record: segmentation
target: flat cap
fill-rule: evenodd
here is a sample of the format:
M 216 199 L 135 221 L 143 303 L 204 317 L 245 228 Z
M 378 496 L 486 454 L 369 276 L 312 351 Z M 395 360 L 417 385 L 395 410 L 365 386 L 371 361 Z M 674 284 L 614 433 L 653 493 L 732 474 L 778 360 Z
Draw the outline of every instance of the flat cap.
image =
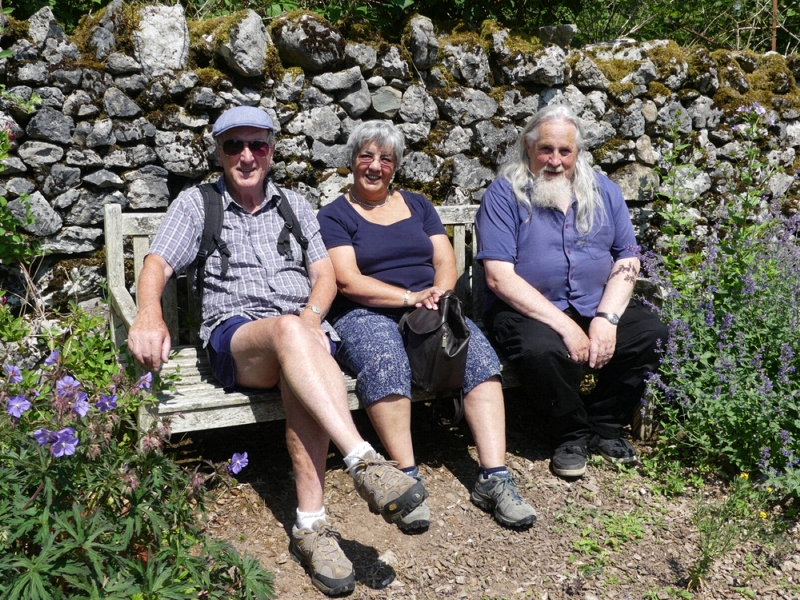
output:
M 264 111 L 258 108 L 249 106 L 237 106 L 226 111 L 218 118 L 213 127 L 212 134 L 215 138 L 228 130 L 237 127 L 251 127 L 263 129 L 274 130 L 274 125 L 270 116 Z

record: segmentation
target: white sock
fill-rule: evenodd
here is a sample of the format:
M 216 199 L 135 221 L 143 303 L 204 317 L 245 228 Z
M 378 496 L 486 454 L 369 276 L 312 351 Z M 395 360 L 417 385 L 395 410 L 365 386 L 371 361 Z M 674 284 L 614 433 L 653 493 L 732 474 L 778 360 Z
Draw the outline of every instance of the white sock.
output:
M 355 447 L 348 455 L 344 457 L 344 463 L 348 469 L 354 465 L 359 459 L 363 459 L 369 452 L 374 452 L 373 447 L 367 441 L 363 441 Z
M 297 517 L 295 525 L 298 529 L 313 529 L 313 526 L 316 521 L 321 520 L 326 521 L 326 514 L 324 506 L 320 511 L 311 513 L 301 512 L 298 508 L 296 511 Z

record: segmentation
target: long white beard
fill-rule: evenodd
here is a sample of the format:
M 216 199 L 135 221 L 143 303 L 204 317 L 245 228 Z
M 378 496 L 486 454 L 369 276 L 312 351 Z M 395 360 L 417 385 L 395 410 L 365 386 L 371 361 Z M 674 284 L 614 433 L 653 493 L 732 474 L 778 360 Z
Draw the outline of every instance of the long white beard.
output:
M 536 205 L 542 208 L 556 208 L 562 210 L 566 210 L 572 200 L 573 192 L 571 182 L 564 176 L 552 178 L 540 177 L 535 178 L 531 196 L 532 202 Z

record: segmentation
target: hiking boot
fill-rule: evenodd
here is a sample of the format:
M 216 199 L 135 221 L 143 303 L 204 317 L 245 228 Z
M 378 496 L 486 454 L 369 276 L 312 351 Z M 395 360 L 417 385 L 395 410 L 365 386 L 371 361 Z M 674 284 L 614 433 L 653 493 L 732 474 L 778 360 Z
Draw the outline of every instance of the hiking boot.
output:
M 632 445 L 626 440 L 621 438 L 617 439 L 605 439 L 595 434 L 592 440 L 591 445 L 592 451 L 598 453 L 608 461 L 614 463 L 629 464 L 637 461 L 637 455 Z
M 428 529 L 430 522 L 430 511 L 426 500 L 425 500 L 408 514 L 404 516 L 396 522 L 398 528 L 405 532 L 412 533 L 419 533 Z M 417 468 L 412 472 L 407 474 L 422 484 L 422 478 Z
M 310 576 L 313 585 L 325 594 L 331 596 L 349 593 L 354 590 L 355 582 L 353 568 L 351 563 L 339 547 L 340 534 L 325 521 L 321 519 L 314 522 L 311 529 L 298 529 L 293 525 L 290 546 L 290 553 L 305 569 Z
M 589 454 L 585 445 L 563 445 L 556 448 L 551 459 L 551 468 L 556 475 L 562 477 L 580 477 L 585 473 L 586 467 L 586 459 Z
M 500 523 L 505 526 L 518 528 L 530 526 L 536 519 L 535 509 L 519 495 L 516 482 L 509 472 L 502 472 L 485 479 L 479 475 L 471 494 L 471 501 L 482 509 L 493 512 L 494 518 Z
M 359 460 L 346 470 L 353 476 L 356 489 L 360 496 L 366 500 L 371 510 L 380 514 L 387 522 L 395 523 L 413 511 L 424 501 L 428 494 L 421 482 L 399 470 L 396 466 L 396 462 L 387 460 L 371 449 L 367 456 Z

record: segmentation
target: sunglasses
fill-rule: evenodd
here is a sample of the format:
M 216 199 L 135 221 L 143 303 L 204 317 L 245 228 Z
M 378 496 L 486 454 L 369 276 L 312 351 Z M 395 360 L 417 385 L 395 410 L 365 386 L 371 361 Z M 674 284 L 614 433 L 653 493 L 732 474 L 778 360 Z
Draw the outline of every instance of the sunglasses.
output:
M 231 157 L 237 156 L 243 152 L 246 145 L 255 158 L 263 158 L 268 154 L 270 147 L 268 142 L 261 140 L 247 141 L 235 139 L 228 139 L 222 143 L 222 150 L 226 156 Z

